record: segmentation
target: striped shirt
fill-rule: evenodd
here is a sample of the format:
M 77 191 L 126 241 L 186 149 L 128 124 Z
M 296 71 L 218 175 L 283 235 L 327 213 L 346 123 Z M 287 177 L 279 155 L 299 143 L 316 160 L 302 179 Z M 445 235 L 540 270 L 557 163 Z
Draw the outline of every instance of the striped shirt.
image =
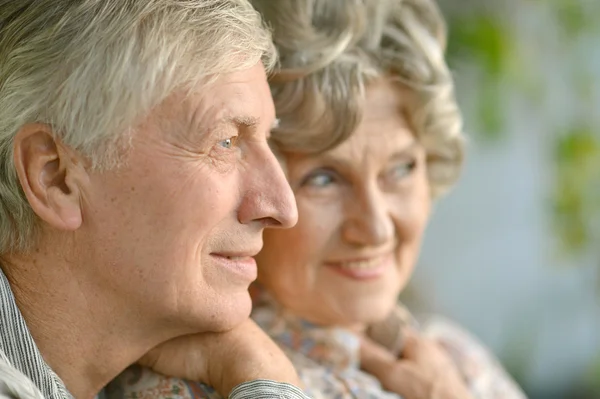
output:
M 24 319 L 17 306 L 12 291 L 4 273 L 0 269 L 0 367 L 5 368 L 0 375 L 0 387 L 2 384 L 15 386 L 17 380 L 20 387 L 28 382 L 22 377 L 26 376 L 45 398 L 55 399 L 72 398 L 62 381 L 51 369 L 44 360 L 33 340 Z M 21 374 L 21 378 L 13 378 L 17 371 Z M 7 372 L 10 368 L 14 369 L 11 373 Z M 10 374 L 12 378 L 6 376 Z
M 31 335 L 24 319 L 16 304 L 12 291 L 4 273 L 0 270 L 0 399 L 69 399 L 73 398 L 61 380 L 52 370 L 44 360 Z M 302 391 L 291 385 L 265 380 L 257 380 L 242 384 L 233 389 L 230 395 L 230 399 L 268 399 L 272 398 L 289 399 L 309 399 Z

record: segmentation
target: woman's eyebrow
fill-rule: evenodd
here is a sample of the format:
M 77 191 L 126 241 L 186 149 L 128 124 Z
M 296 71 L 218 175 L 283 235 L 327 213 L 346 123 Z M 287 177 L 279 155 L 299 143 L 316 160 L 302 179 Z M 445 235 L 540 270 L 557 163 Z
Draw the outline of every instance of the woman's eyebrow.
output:
M 412 155 L 415 151 L 418 148 L 419 144 L 416 140 L 412 140 L 412 141 L 402 148 L 396 151 L 394 151 L 390 157 L 391 159 L 401 158 Z
M 356 161 L 354 157 L 338 154 L 334 152 L 325 152 L 325 153 L 316 155 L 313 159 L 318 160 L 324 162 L 328 162 L 336 164 L 350 164 Z M 402 147 L 390 153 L 387 159 L 400 159 L 412 156 L 420 144 L 416 139 L 412 139 L 412 140 Z

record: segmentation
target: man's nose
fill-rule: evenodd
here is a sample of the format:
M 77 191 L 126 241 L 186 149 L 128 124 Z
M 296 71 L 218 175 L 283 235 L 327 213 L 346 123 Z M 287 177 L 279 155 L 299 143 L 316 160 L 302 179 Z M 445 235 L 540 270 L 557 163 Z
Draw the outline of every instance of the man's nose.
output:
M 266 142 L 254 159 L 253 165 L 250 165 L 247 173 L 244 177 L 245 197 L 238 213 L 240 223 L 249 223 L 253 221 L 258 221 L 268 228 L 291 228 L 298 222 L 298 213 L 294 195 L 281 167 Z

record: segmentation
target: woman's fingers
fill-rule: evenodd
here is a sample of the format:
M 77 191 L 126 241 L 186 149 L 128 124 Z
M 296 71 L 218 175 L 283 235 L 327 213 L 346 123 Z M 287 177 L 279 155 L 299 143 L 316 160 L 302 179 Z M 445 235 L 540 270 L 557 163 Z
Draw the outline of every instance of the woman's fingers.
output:
M 386 390 L 397 393 L 407 399 L 414 399 L 427 398 L 428 388 L 426 382 L 415 368 L 411 366 L 410 362 L 396 359 L 387 349 L 366 337 L 361 340 L 361 366 L 363 370 L 376 377 Z
M 415 331 L 411 329 L 405 329 L 403 332 L 403 347 L 401 353 L 401 359 L 411 359 L 416 360 L 420 355 L 421 343 L 421 339 Z
M 450 356 L 438 342 L 418 335 L 411 331 L 406 333 L 405 343 L 402 354 L 402 359 L 413 361 L 417 364 L 424 366 L 426 371 L 433 375 L 447 372 L 456 368 Z
M 368 372 L 375 375 L 389 367 L 396 362 L 397 359 L 385 348 L 367 337 L 362 337 L 360 349 L 361 367 Z
M 433 341 L 420 337 L 413 332 L 407 332 L 405 336 L 403 355 L 402 359 L 396 359 L 387 349 L 368 338 L 363 338 L 361 342 L 361 368 L 376 377 L 387 391 L 395 392 L 406 399 L 468 399 L 472 397 L 457 372 L 449 357 L 439 345 Z

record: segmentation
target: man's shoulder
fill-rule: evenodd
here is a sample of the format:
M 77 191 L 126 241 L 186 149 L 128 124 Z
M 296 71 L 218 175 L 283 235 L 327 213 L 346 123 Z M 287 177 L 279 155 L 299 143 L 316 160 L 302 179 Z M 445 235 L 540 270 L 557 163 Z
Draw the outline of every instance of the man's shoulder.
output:
M 0 399 L 43 399 L 43 395 L 31 380 L 9 363 L 5 355 L 0 350 Z

